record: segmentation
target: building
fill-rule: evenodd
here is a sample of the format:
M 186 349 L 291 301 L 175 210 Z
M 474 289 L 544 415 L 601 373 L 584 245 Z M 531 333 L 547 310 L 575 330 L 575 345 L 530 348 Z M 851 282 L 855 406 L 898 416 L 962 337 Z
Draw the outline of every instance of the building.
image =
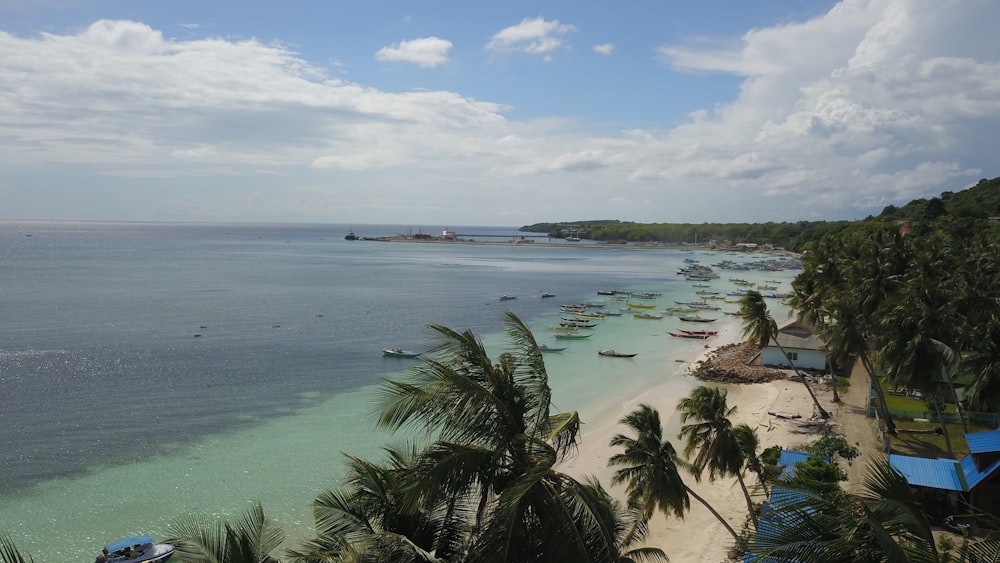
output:
M 787 353 L 795 367 L 800 369 L 827 372 L 827 358 L 824 339 L 814 333 L 813 327 L 807 322 L 793 318 L 779 327 L 777 335 L 761 351 L 760 357 L 762 365 L 783 368 L 791 368 L 781 349 Z M 774 344 L 776 340 L 781 348 Z
M 964 435 L 971 452 L 961 460 L 924 458 L 900 455 L 889 455 L 890 465 L 904 476 L 915 491 L 917 498 L 925 505 L 927 513 L 938 517 L 968 512 L 968 506 L 996 515 L 1000 515 L 1000 429 Z

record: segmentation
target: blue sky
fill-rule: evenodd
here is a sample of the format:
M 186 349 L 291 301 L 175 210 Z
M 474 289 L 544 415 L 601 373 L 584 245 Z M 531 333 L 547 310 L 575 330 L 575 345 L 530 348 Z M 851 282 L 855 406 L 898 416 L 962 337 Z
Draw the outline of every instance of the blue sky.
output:
M 991 26 L 1000 19 L 1000 3 L 990 0 L 720 0 L 700 2 L 512 1 L 500 3 L 443 1 L 275 2 L 0 0 L 0 218 L 517 225 L 535 222 L 610 219 L 646 222 L 786 221 L 861 218 L 890 205 L 966 187 L 997 174 L 994 149 L 1000 128 L 1000 42 Z

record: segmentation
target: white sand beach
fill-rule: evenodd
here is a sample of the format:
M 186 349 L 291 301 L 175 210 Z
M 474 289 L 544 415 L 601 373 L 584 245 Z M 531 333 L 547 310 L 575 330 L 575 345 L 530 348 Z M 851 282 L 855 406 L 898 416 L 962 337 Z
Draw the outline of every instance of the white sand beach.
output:
M 802 425 L 812 414 L 813 406 L 806 389 L 801 383 L 788 380 L 778 380 L 768 383 L 719 385 L 728 390 L 729 404 L 738 406 L 732 420 L 734 424 L 746 423 L 757 430 L 762 449 L 775 445 L 794 449 L 811 441 L 815 435 L 804 434 Z M 659 410 L 663 421 L 665 437 L 671 440 L 680 454 L 684 445 L 677 437 L 680 425 L 674 413 L 679 396 L 663 389 L 652 388 L 642 395 L 621 401 L 615 418 L 588 422 L 578 457 L 563 466 L 563 470 L 577 477 L 595 475 L 609 488 L 613 469 L 607 467 L 607 460 L 615 451 L 607 445 L 614 434 L 627 430 L 617 422 L 642 402 Z M 719 562 L 727 560 L 727 552 L 733 543 L 731 536 L 712 514 L 692 498 L 691 507 L 684 519 L 668 518 L 658 513 L 652 518 L 647 544 L 663 549 L 673 562 Z M 710 482 L 705 474 L 699 483 L 689 474 L 683 473 L 686 483 L 726 518 L 731 526 L 739 532 L 747 517 L 745 500 L 735 478 L 721 479 Z M 839 414 L 829 391 L 816 389 L 822 405 L 833 415 L 834 425 Z M 736 342 L 735 331 L 729 331 L 700 355 L 699 360 L 706 358 L 717 347 Z M 799 413 L 803 419 L 787 420 L 770 416 L 768 412 Z M 624 498 L 624 486 L 611 488 L 611 493 L 619 498 Z M 746 478 L 748 485 L 756 483 L 756 478 L 750 474 Z M 689 370 L 693 364 L 682 364 L 682 371 Z

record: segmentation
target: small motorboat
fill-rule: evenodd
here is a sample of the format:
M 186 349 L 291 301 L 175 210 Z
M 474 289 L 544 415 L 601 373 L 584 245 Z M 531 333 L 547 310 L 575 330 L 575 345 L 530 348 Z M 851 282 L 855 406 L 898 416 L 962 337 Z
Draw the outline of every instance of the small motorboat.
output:
M 609 357 L 628 358 L 636 357 L 637 353 L 624 353 L 618 352 L 612 349 L 607 350 L 602 350 L 597 353 L 601 356 Z
M 516 295 L 510 295 L 504 294 L 499 297 L 499 300 L 502 301 L 512 300 L 516 299 Z
M 551 347 L 545 344 L 538 345 L 539 351 L 546 352 L 560 352 L 565 351 L 568 347 Z
M 382 351 L 384 356 L 388 357 L 405 358 L 416 358 L 420 356 L 422 352 L 416 352 L 405 350 L 401 348 L 387 348 Z
M 354 232 L 353 230 L 349 230 L 347 234 L 344 238 L 349 241 L 358 240 L 358 238 Z
M 555 294 L 549 292 L 543 291 L 539 294 L 541 298 L 548 298 L 555 297 Z
M 140 535 L 124 538 L 104 546 L 100 555 L 96 558 L 95 563 L 123 563 L 130 562 L 157 563 L 165 561 L 174 553 L 175 549 L 173 545 L 155 543 L 150 535 Z

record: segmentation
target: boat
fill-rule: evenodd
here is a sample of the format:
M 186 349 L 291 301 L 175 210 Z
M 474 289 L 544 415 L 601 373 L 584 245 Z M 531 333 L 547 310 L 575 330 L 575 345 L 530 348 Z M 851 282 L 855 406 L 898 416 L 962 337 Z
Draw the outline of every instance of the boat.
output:
M 655 309 L 658 305 L 651 304 L 647 304 L 629 303 L 627 307 L 634 309 Z
M 138 535 L 124 538 L 104 546 L 101 553 L 96 559 L 96 563 L 157 563 L 165 561 L 174 553 L 175 549 L 174 545 L 157 543 L 148 535 Z
M 578 333 L 557 333 L 553 336 L 557 339 L 584 339 L 589 338 L 593 335 L 589 333 L 586 334 Z
M 551 347 L 545 344 L 538 345 L 539 351 L 546 352 L 561 352 L 566 350 L 566 347 Z
M 603 319 L 605 314 L 601 313 L 592 313 L 576 311 L 573 311 L 572 314 L 577 317 L 584 319 Z
M 706 335 L 693 334 L 677 333 L 667 331 L 670 336 L 679 338 L 698 339 L 706 339 L 710 336 Z
M 345 240 L 353 241 L 354 240 L 358 240 L 358 238 L 354 232 L 353 230 L 349 230 L 345 237 L 344 236 Z
M 501 301 L 512 300 L 516 299 L 516 295 L 510 295 L 504 294 L 499 297 L 500 302 Z
M 405 350 L 401 348 L 387 348 L 382 351 L 384 356 L 388 357 L 405 358 L 418 358 L 421 354 L 420 352 L 416 352 Z
M 679 317 L 680 320 L 690 322 L 713 322 L 717 319 L 712 318 L 708 318 L 702 317 L 698 315 L 684 315 Z
M 801 415 L 796 413 L 795 414 L 789 413 L 779 412 L 775 412 L 769 411 L 768 414 L 775 417 L 783 419 L 797 419 L 801 418 Z
M 555 294 L 550 292 L 542 291 L 540 295 L 541 298 L 548 298 L 555 297 Z
M 655 315 L 641 312 L 633 313 L 634 318 L 642 319 L 646 319 L 659 320 L 663 319 L 665 317 L 662 315 Z
M 568 320 L 564 320 L 560 322 L 561 327 L 584 328 L 595 328 L 596 324 L 592 323 L 582 322 Z
M 601 356 L 612 357 L 631 358 L 636 356 L 636 353 L 630 353 L 632 354 L 618 352 L 612 349 L 607 350 L 602 350 L 597 353 Z
M 679 332 L 686 334 L 700 335 L 709 336 L 714 336 L 718 335 L 718 331 L 711 331 L 699 330 L 695 331 L 682 329 L 679 329 Z

